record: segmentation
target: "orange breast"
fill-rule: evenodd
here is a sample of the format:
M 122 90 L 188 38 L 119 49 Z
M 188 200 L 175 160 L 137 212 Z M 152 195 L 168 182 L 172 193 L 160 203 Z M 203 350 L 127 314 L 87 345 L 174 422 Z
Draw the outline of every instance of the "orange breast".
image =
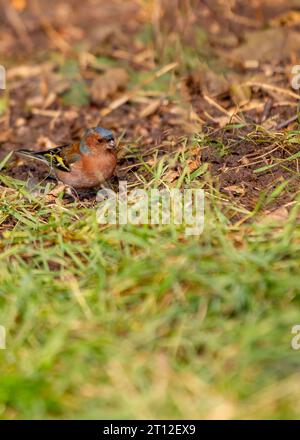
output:
M 90 188 L 99 186 L 103 182 L 112 176 L 116 166 L 116 156 L 112 153 L 108 152 L 105 154 L 97 155 L 88 155 L 82 154 L 82 159 L 72 164 L 70 172 L 57 171 L 56 173 L 59 180 L 66 184 L 76 188 Z

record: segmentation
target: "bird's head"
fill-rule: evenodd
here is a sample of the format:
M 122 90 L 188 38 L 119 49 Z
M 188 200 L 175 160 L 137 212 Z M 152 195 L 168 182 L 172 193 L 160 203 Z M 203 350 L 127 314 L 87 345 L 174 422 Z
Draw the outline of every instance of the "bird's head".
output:
M 95 127 L 93 128 L 87 129 L 80 143 L 80 148 L 83 153 L 89 153 L 90 150 L 94 150 L 95 148 L 98 150 L 116 152 L 116 147 L 112 131 L 106 129 L 101 127 Z

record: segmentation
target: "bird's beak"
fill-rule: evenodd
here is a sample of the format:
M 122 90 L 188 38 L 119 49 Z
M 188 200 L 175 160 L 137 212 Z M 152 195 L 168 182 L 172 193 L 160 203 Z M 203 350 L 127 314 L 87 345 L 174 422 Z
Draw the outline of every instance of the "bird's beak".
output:
M 117 149 L 115 142 L 112 138 L 111 140 L 108 141 L 108 149 L 114 151 L 118 150 Z

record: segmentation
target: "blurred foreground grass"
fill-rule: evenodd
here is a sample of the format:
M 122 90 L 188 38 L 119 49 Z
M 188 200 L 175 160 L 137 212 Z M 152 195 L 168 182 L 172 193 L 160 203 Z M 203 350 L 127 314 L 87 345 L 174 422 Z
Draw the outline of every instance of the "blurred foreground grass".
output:
M 7 328 L 7 350 L 0 350 L 0 412 L 2 418 L 245 418 L 297 418 L 299 414 L 299 352 L 291 350 L 291 327 L 299 322 L 299 250 L 300 230 L 297 224 L 298 202 L 292 209 L 288 221 L 280 227 L 261 221 L 236 228 L 230 225 L 217 204 L 206 203 L 205 232 L 200 236 L 185 236 L 181 227 L 169 226 L 153 228 L 146 226 L 100 227 L 96 221 L 95 209 L 78 207 L 76 203 L 66 206 L 58 201 L 48 204 L 44 196 L 34 196 L 26 191 L 24 183 L 1 176 L 6 186 L 1 193 L 1 222 L 15 224 L 3 232 L 0 260 L 0 323 Z

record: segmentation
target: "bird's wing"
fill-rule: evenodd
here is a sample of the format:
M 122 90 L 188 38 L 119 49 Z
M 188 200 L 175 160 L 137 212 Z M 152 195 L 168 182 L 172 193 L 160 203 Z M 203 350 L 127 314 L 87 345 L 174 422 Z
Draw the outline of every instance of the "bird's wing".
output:
M 59 170 L 67 172 L 71 171 L 70 165 L 80 159 L 79 143 L 74 143 L 57 147 L 44 151 L 37 151 L 37 152 L 26 150 L 19 150 L 17 153 L 22 156 L 30 157 L 34 159 L 40 160 L 45 163 Z

